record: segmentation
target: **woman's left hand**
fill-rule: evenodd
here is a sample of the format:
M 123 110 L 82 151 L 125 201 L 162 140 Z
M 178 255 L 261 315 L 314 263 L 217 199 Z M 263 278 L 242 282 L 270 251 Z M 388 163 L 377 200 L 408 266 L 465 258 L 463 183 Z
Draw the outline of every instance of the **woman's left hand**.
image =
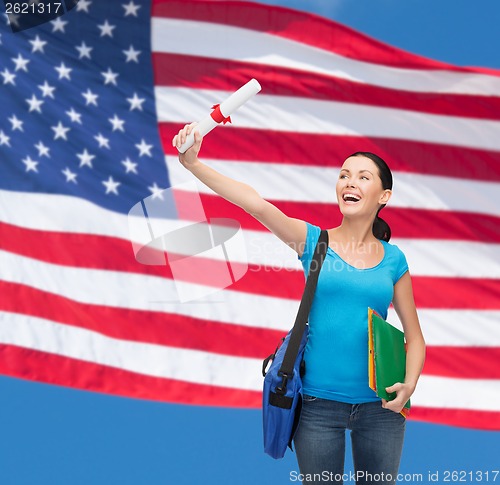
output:
M 386 388 L 386 392 L 391 393 L 395 391 L 397 395 L 395 399 L 391 401 L 388 401 L 382 398 L 382 407 L 388 409 L 397 413 L 401 412 L 404 406 L 414 391 L 415 387 L 409 384 L 405 383 L 398 383 Z

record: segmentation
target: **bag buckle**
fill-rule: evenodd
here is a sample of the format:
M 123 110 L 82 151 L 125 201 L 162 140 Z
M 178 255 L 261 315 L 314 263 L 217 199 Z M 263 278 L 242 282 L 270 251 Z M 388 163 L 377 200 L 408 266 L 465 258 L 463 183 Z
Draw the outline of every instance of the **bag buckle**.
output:
M 285 395 L 289 376 L 288 374 L 279 372 L 278 375 L 282 376 L 282 380 L 281 385 L 276 387 L 276 393 L 281 395 Z

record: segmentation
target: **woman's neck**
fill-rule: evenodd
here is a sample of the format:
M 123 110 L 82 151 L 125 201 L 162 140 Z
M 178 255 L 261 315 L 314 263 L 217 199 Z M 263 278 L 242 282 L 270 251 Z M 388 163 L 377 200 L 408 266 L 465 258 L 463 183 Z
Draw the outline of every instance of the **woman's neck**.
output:
M 347 219 L 344 217 L 340 226 L 331 230 L 330 233 L 334 239 L 340 242 L 358 245 L 362 245 L 373 242 L 378 241 L 373 234 L 373 223 L 366 220 Z

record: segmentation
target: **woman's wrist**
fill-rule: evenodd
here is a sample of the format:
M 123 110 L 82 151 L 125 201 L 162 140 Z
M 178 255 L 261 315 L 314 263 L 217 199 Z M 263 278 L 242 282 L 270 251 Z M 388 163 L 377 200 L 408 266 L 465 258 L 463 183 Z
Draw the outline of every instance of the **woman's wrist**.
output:
M 203 165 L 199 159 L 197 158 L 192 162 L 190 163 L 188 168 L 192 173 L 197 170 L 201 168 Z
M 181 159 L 181 161 L 184 167 L 194 175 L 196 175 L 196 173 L 203 165 L 199 159 L 195 158 L 194 160 L 186 161 L 185 161 Z
M 417 384 L 416 381 L 410 381 L 405 381 L 404 384 L 410 389 L 412 394 L 413 394 L 414 390 L 415 392 L 416 384 Z

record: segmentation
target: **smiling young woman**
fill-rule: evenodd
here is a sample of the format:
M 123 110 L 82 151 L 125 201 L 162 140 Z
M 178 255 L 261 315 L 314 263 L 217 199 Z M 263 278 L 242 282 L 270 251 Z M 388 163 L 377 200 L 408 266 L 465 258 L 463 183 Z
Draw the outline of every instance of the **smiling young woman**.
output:
M 305 483 L 312 483 L 315 476 L 329 476 L 329 483 L 342 483 L 346 429 L 351 430 L 353 459 L 358 484 L 371 483 L 376 475 L 378 484 L 393 484 L 398 471 L 405 429 L 405 418 L 399 413 L 415 389 L 425 359 L 425 346 L 414 302 L 411 280 L 405 256 L 397 246 L 390 244 L 391 229 L 378 215 L 392 195 L 392 173 L 381 157 L 368 152 L 358 152 L 345 159 L 336 186 L 337 201 L 343 217 L 340 226 L 328 229 L 329 247 L 321 271 L 309 318 L 309 337 L 304 356 L 306 372 L 303 378 L 303 405 L 299 425 L 294 439 L 300 471 Z M 201 181 L 221 196 L 242 208 L 258 220 L 286 244 L 296 251 L 307 276 L 321 228 L 302 220 L 289 217 L 272 204 L 265 200 L 250 186 L 225 176 L 200 162 L 198 158 L 202 137 L 195 131 L 195 145 L 179 157 L 180 163 Z M 387 392 L 396 392 L 397 397 L 389 402 L 380 399 L 368 386 L 367 329 L 367 308 L 372 308 L 385 319 L 391 301 L 403 326 L 407 345 L 406 379 L 387 388 Z M 173 146 L 180 147 L 196 126 L 192 124 L 184 127 L 172 140 Z

